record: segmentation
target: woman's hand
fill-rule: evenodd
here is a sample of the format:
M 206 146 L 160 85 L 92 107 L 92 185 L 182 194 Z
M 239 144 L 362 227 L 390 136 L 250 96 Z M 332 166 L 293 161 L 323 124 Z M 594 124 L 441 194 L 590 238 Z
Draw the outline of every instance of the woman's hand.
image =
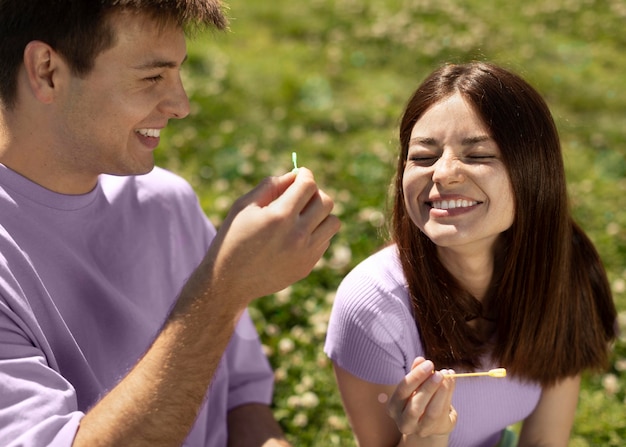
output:
M 407 445 L 419 445 L 419 442 L 410 442 L 413 437 L 415 441 L 425 438 L 434 437 L 433 441 L 437 438 L 442 438 L 440 441 L 441 445 L 447 445 L 448 436 L 455 426 L 457 419 L 457 414 L 451 403 L 455 384 L 454 378 L 443 377 L 448 371 L 434 371 L 434 364 L 430 361 L 418 356 L 413 363 L 411 370 L 397 386 L 389 401 L 387 408 L 388 414 L 396 423 L 400 432 L 404 435 L 403 439 Z M 435 445 L 431 443 L 427 445 Z

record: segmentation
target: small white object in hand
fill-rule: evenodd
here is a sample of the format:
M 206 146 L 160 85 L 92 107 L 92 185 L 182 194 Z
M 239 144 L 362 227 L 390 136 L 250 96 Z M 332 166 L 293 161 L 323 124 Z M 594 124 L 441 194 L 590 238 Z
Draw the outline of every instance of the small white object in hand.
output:
M 297 174 L 299 170 L 298 166 L 297 165 L 297 156 L 296 152 L 292 152 L 292 159 L 294 167 L 292 171 L 293 173 Z
M 497 378 L 502 378 L 506 377 L 506 368 L 497 368 L 489 371 L 469 373 L 465 373 L 447 374 L 443 375 L 446 377 L 456 377 L 454 378 L 463 377 L 472 377 L 485 376 Z

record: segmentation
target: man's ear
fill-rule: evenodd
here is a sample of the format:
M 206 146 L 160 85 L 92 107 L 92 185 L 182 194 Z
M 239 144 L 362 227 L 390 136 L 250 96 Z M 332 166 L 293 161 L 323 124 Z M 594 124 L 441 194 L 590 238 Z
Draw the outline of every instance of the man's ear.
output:
M 48 104 L 52 102 L 58 89 L 58 79 L 61 74 L 66 71 L 66 66 L 65 62 L 55 50 L 49 45 L 40 41 L 32 41 L 25 46 L 24 55 L 24 67 L 26 74 L 26 79 L 33 96 L 43 103 Z

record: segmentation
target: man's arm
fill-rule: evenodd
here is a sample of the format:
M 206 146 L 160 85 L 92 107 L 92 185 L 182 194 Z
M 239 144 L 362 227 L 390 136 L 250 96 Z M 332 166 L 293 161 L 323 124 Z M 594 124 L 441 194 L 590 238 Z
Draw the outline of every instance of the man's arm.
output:
M 307 275 L 328 247 L 332 237 L 339 229 L 339 220 L 330 214 L 333 205 L 331 199 L 319 190 L 309 170 L 301 169 L 297 176 L 290 174 L 277 178 L 268 179 L 248 194 L 237 201 L 216 237 L 205 258 L 185 286 L 163 329 L 145 355 L 119 384 L 84 416 L 75 439 L 74 446 L 132 445 L 137 446 L 180 446 L 194 422 L 209 385 L 241 314 L 252 300 L 280 290 Z

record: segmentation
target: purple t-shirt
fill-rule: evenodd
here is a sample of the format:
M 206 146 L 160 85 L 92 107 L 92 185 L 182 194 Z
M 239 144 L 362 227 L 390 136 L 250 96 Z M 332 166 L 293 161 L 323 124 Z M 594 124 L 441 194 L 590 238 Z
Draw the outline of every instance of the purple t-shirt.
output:
M 70 446 L 83 415 L 126 374 L 148 348 L 160 330 L 184 283 L 203 257 L 215 234 L 215 230 L 205 217 L 190 186 L 180 177 L 157 167 L 148 175 L 125 177 L 102 176 L 96 188 L 85 195 L 61 195 L 42 188 L 0 164 L 0 439 L 3 446 Z M 227 438 L 226 415 L 229 409 L 248 402 L 270 403 L 272 394 L 273 375 L 249 315 L 244 313 L 208 391 L 206 401 L 185 446 L 224 447 Z
M 395 386 L 409 372 L 414 359 L 424 354 L 411 306 L 406 282 L 395 245 L 384 248 L 361 263 L 343 280 L 337 292 L 330 319 L 325 348 L 327 355 L 338 365 L 352 374 L 368 382 Z M 499 379 L 481 377 L 457 379 L 452 403 L 458 414 L 457 424 L 450 437 L 449 447 L 493 447 L 498 441 L 504 428 L 525 418 L 532 412 L 538 402 L 541 392 L 540 385 L 521 382 L 511 377 Z M 486 359 L 482 367 L 487 370 L 499 366 Z

